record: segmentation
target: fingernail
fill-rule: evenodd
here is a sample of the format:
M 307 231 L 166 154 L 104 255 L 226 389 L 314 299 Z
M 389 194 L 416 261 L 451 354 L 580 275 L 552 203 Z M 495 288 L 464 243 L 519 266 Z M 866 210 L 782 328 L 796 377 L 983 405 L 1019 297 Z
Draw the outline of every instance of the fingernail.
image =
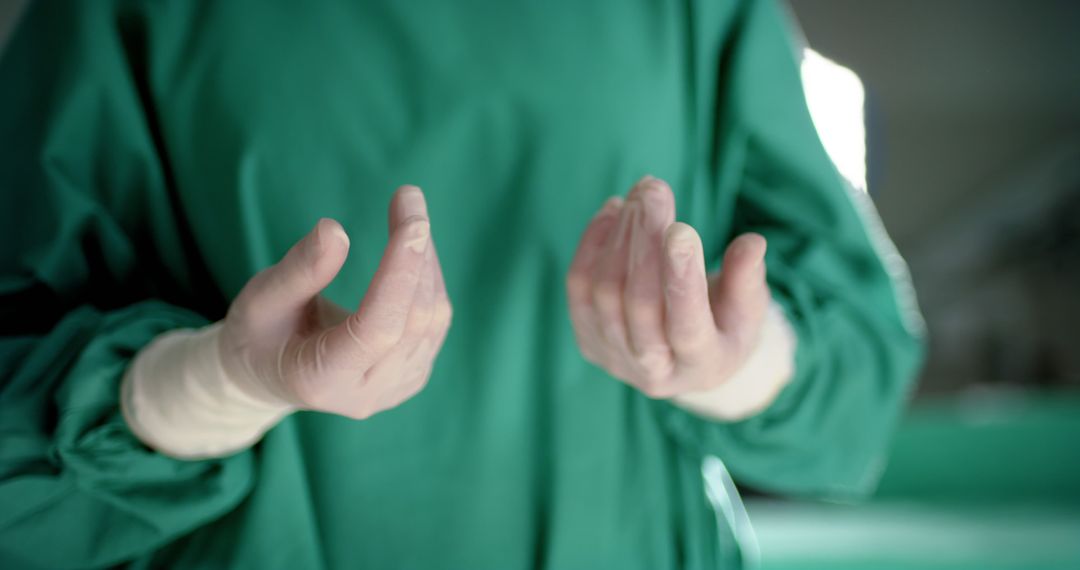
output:
M 410 223 L 408 230 L 410 232 L 408 238 L 405 243 L 405 246 L 416 253 L 424 253 L 428 246 L 430 233 L 430 223 L 426 220 L 421 220 Z
M 348 245 L 350 242 L 347 234 L 342 227 L 336 224 L 325 224 L 330 227 L 330 232 L 333 236 L 333 239 L 339 239 L 343 244 Z
M 737 257 L 748 257 L 753 256 L 751 268 L 757 268 L 761 266 L 764 260 L 763 255 L 759 256 L 755 253 L 751 238 L 741 237 L 735 245 L 735 253 Z
M 317 259 L 321 253 L 324 236 L 324 222 L 320 219 L 302 242 L 302 247 L 305 254 L 313 260 Z
M 594 215 L 593 220 L 594 220 L 608 216 L 613 216 L 616 212 L 621 201 L 621 198 L 617 196 L 611 196 L 603 204 L 600 210 Z
M 663 207 L 665 203 L 662 189 L 657 182 L 656 184 L 652 184 L 641 191 L 642 199 L 649 207 Z
M 619 196 L 612 196 L 607 199 L 604 204 L 601 210 L 601 213 L 608 214 L 614 211 L 622 201 Z
M 648 234 L 645 226 L 647 214 L 642 213 L 630 231 L 629 256 L 629 269 L 636 269 L 644 259 L 647 250 L 645 241 Z
M 322 242 L 321 229 L 318 223 L 313 231 L 300 242 L 300 250 L 302 254 L 307 261 L 312 264 L 318 261 L 321 256 L 322 248 L 321 244 Z
M 661 191 L 657 189 L 651 188 L 645 190 L 642 195 L 642 199 L 646 205 L 642 214 L 642 227 L 651 232 L 658 232 L 663 231 L 670 218 L 667 211 L 668 205 Z
M 680 277 L 685 277 L 694 254 L 696 245 L 694 237 L 691 231 L 683 226 L 675 226 L 671 231 L 668 241 L 668 253 L 671 264 L 676 276 Z
M 614 244 L 616 248 L 622 248 L 629 238 L 635 219 L 639 212 L 638 206 L 631 201 L 624 206 L 621 215 L 620 221 L 614 231 L 616 232 Z
M 651 347 L 646 349 L 642 355 L 640 362 L 643 368 L 657 374 L 664 374 L 670 372 L 672 364 L 671 350 L 667 346 L 661 347 Z
M 422 191 L 417 186 L 406 186 L 401 192 L 401 197 L 402 205 L 406 212 L 411 213 L 421 213 L 425 211 L 426 205 Z
M 757 265 L 760 267 L 764 267 L 765 263 L 765 256 L 768 250 L 768 244 L 769 243 L 765 242 L 765 248 L 762 250 L 761 255 L 757 260 Z

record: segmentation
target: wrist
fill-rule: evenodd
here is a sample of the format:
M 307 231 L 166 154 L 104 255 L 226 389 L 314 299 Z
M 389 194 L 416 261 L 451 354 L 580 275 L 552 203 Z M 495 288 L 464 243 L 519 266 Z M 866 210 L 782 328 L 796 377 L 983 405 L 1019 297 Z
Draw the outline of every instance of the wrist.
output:
M 138 353 L 125 373 L 121 385 L 121 410 L 132 433 L 149 446 L 167 455 L 188 460 L 228 455 L 250 446 L 283 417 L 294 410 L 291 406 L 253 393 L 250 386 L 241 386 L 222 366 L 219 341 L 221 322 L 197 330 L 183 329 L 161 334 Z
M 772 403 L 794 375 L 797 337 L 781 306 L 774 300 L 770 300 L 758 342 L 742 366 L 720 385 L 710 390 L 681 394 L 670 399 L 673 403 L 700 416 L 719 421 L 739 421 L 760 413 Z

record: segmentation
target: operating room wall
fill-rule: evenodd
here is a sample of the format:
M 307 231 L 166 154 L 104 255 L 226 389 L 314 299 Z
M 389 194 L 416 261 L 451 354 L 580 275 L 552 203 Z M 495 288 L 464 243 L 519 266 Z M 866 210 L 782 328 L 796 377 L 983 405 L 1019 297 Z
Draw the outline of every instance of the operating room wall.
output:
M 26 0 L 0 0 L 0 50 L 4 46 L 12 28 Z
M 811 47 L 860 74 L 868 93 L 869 186 L 884 222 L 910 266 L 932 337 L 930 355 L 920 386 L 921 392 L 953 392 L 989 385 L 1037 389 L 1080 387 L 1080 368 L 1075 349 L 1080 343 L 1080 306 L 1074 292 L 1080 289 L 1076 224 L 1061 218 L 1080 202 L 1080 1 L 959 0 L 937 1 L 793 0 L 791 5 Z

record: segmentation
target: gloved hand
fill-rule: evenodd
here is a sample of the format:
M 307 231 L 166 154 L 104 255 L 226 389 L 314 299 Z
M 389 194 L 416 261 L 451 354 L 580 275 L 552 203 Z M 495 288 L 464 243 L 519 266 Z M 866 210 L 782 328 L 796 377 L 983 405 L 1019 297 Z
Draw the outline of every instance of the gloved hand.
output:
M 418 187 L 402 186 L 392 198 L 389 215 L 390 236 L 382 260 L 356 313 L 348 311 L 319 295 L 343 266 L 350 243 L 339 223 L 322 218 L 313 231 L 290 250 L 280 262 L 253 277 L 232 303 L 220 335 L 220 356 L 227 375 L 254 396 L 283 402 L 299 408 L 327 412 L 362 419 L 398 405 L 423 389 L 451 322 L 451 308 L 432 239 L 424 196 Z
M 765 408 L 793 373 L 794 335 L 781 310 L 774 302 L 765 279 L 765 238 L 753 232 L 740 235 L 728 245 L 720 272 L 707 277 L 700 237 L 692 227 L 675 221 L 675 201 L 669 185 L 648 175 L 636 184 L 625 201 L 617 197 L 609 199 L 584 232 L 566 280 L 569 306 L 577 341 L 583 357 L 652 398 L 673 398 L 675 402 L 708 416 L 726 420 L 740 419 Z
M 424 388 L 451 322 L 451 309 L 431 234 L 425 200 L 419 188 L 404 185 L 392 196 L 389 214 L 390 237 L 380 264 L 356 313 L 347 311 L 319 294 L 342 268 L 350 243 L 340 224 L 325 217 L 277 263 L 253 277 L 234 300 L 224 320 L 197 331 L 181 330 L 164 333 L 140 351 L 126 372 L 122 385 L 121 407 L 131 431 L 144 442 L 166 454 L 184 458 L 200 458 L 225 455 L 250 445 L 285 415 L 297 409 L 315 410 L 362 419 L 400 404 Z

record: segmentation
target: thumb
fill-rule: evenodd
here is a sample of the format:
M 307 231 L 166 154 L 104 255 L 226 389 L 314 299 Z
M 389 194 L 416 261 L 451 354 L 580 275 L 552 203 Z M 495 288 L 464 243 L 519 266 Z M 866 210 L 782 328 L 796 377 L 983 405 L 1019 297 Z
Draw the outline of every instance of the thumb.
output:
M 329 218 L 322 218 L 309 233 L 292 247 L 279 262 L 256 275 L 244 288 L 234 303 L 234 307 L 247 318 L 257 321 L 294 314 L 301 309 L 330 283 L 343 266 L 349 247 L 348 236 L 338 222 Z
M 765 277 L 765 264 L 764 259 L 767 243 L 764 237 L 755 233 L 743 233 L 730 243 L 725 253 L 721 272 L 716 278 L 710 292 L 710 301 L 716 323 L 723 333 L 741 341 L 743 336 L 751 337 L 755 335 L 764 316 L 770 296 Z

